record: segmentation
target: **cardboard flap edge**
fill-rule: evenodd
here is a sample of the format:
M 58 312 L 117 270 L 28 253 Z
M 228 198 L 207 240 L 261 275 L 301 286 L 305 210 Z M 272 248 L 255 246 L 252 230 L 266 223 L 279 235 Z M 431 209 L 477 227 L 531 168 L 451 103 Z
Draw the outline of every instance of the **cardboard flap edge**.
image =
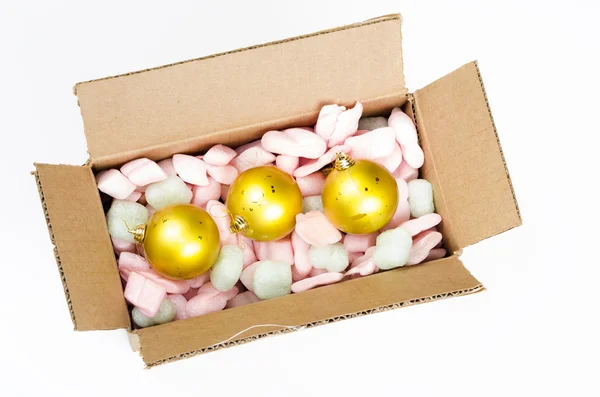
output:
M 353 28 L 388 21 L 397 20 L 402 24 L 402 15 L 398 13 L 379 16 L 359 22 L 353 23 L 334 28 L 326 29 L 306 34 L 250 46 L 191 59 L 171 63 L 139 70 L 93 79 L 77 82 L 73 87 L 73 95 L 78 96 L 78 89 L 81 85 L 110 79 L 123 77 L 155 70 L 187 63 L 205 60 L 210 58 L 214 58 L 228 55 L 234 53 L 247 51 L 263 47 L 280 44 L 291 41 L 303 39 Z
M 34 163 L 35 171 L 32 172 L 36 182 L 42 207 L 72 322 L 75 330 L 104 330 L 122 328 L 130 328 L 129 314 L 125 303 L 120 279 L 94 177 L 89 166 L 56 165 L 39 163 Z M 97 195 L 97 200 L 89 199 Z
M 484 291 L 482 284 L 470 274 L 456 255 L 415 266 L 396 269 L 303 292 L 192 318 L 132 331 L 139 336 L 140 353 L 146 365 L 150 367 L 256 340 L 268 336 L 296 331 L 320 325 L 407 306 Z
M 522 220 L 518 204 L 493 117 L 477 61 L 472 61 L 414 93 L 415 112 L 420 134 L 425 136 L 424 150 L 430 155 L 439 183 L 439 197 L 444 203 L 447 213 L 443 222 L 449 224 L 458 250 L 521 225 Z

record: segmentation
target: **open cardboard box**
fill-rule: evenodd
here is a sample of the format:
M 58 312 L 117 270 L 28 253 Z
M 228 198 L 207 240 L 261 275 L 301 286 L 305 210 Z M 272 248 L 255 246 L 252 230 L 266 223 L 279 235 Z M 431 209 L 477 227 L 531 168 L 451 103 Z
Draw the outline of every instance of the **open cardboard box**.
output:
M 291 330 L 276 326 L 250 329 L 222 344 L 238 332 L 257 324 L 305 325 L 310 327 L 370 313 L 482 291 L 482 284 L 467 271 L 459 258 L 462 248 L 522 224 L 520 215 L 476 61 L 471 62 L 414 93 L 407 92 L 403 71 L 400 15 L 390 15 L 335 29 L 128 74 L 76 84 L 90 159 L 82 166 L 36 164 L 35 175 L 69 309 L 76 330 L 127 329 L 133 346 L 138 349 L 148 367 Z M 443 243 L 450 256 L 413 267 L 400 268 L 304 292 L 153 327 L 133 331 L 94 173 L 143 156 L 159 161 L 176 153 L 199 153 L 216 143 L 234 146 L 256 139 L 268 130 L 315 124 L 321 106 L 332 103 L 353 106 L 357 100 L 363 102 L 365 115 L 388 115 L 393 107 L 399 106 L 415 120 L 426 159 L 420 175 L 433 184 L 436 211 L 442 216 Z

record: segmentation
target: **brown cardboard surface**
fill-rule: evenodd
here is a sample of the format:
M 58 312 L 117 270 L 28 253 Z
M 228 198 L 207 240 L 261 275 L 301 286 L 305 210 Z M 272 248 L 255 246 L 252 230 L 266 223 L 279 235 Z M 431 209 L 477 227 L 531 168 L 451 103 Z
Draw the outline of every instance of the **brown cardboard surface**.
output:
M 454 251 L 522 224 L 521 218 L 512 186 L 477 64 L 471 62 L 414 93 L 414 100 L 416 119 L 426 160 L 422 173 L 434 186 L 436 209 L 443 219 L 442 231 L 447 247 Z
M 435 206 L 435 211 L 442 216 L 442 222 L 437 227 L 442 234 L 443 238 L 444 247 L 449 248 L 450 252 L 456 252 L 460 255 L 457 250 L 456 238 L 452 232 L 450 222 L 446 217 L 448 210 L 445 202 L 441 193 L 441 185 L 434 164 L 431 160 L 431 154 L 429 150 L 428 139 L 427 135 L 422 135 L 419 126 L 417 119 L 415 107 L 415 99 L 413 94 L 409 94 L 407 103 L 401 108 L 405 113 L 413 119 L 419 138 L 419 143 L 425 153 L 425 161 L 419 171 L 419 177 L 428 180 L 431 184 L 433 188 L 433 198 Z
M 459 247 L 455 236 L 452 229 L 447 206 L 442 194 L 441 186 L 428 144 L 428 136 L 421 134 L 420 127 L 416 115 L 415 99 L 413 94 L 409 94 L 408 100 L 403 109 L 414 121 L 419 137 L 419 142 L 423 149 L 425 154 L 425 160 L 423 165 L 419 171 L 419 177 L 427 180 L 432 184 L 435 208 L 436 212 L 442 216 L 442 222 L 437 226 L 443 237 L 443 245 L 451 252 L 458 252 Z
M 231 143 L 235 129 L 280 120 L 314 118 L 322 105 L 330 103 L 350 104 L 357 100 L 364 101 L 392 96 L 400 97 L 406 94 L 403 72 L 401 37 L 401 19 L 399 15 L 391 15 L 331 30 L 120 76 L 80 83 L 76 87 L 91 161 L 99 168 L 138 157 L 148 149 L 179 143 L 177 150 L 171 149 L 170 153 L 197 150 L 205 136 L 219 133 L 224 143 Z
M 425 153 L 425 160 L 423 165 L 419 171 L 419 177 L 428 180 L 432 185 L 433 189 L 436 212 L 442 216 L 442 222 L 437 227 L 442 234 L 443 238 L 443 244 L 447 249 L 460 255 L 456 238 L 453 232 L 449 218 L 448 212 L 448 208 L 441 192 L 441 185 L 433 162 L 431 158 L 431 154 L 428 148 L 427 136 L 423 136 L 420 132 L 419 124 L 416 117 L 415 102 L 414 94 L 409 94 L 408 101 L 401 109 L 413 119 L 419 136 L 419 141 Z
M 397 269 L 312 290 L 209 314 L 198 317 L 137 330 L 142 356 L 146 364 L 154 365 L 242 343 L 275 333 L 291 331 L 282 327 L 266 327 L 254 328 L 232 338 L 237 333 L 257 324 L 274 324 L 290 326 L 313 326 L 395 308 L 480 291 L 482 285 L 466 270 L 457 255 L 416 266 Z
M 94 169 L 99 170 L 112 167 L 117 167 L 130 160 L 142 157 L 146 157 L 155 160 L 166 158 L 178 153 L 188 153 L 197 154 L 217 143 L 235 147 L 241 144 L 260 138 L 265 132 L 273 129 L 280 130 L 291 127 L 313 125 L 315 124 L 319 113 L 319 109 L 312 112 L 275 120 L 271 120 L 251 125 L 247 125 L 224 131 L 220 131 L 190 138 L 185 140 L 166 143 L 150 147 L 146 147 L 123 153 L 119 153 L 94 162 Z M 407 96 L 402 93 L 397 93 L 386 96 L 372 99 L 367 99 L 361 102 L 364 108 L 363 115 L 369 115 L 378 113 L 383 109 L 390 109 L 396 106 L 400 106 L 406 102 Z M 355 102 L 344 102 L 349 106 L 353 106 Z
M 82 330 L 129 328 L 130 322 L 119 275 L 95 179 L 90 166 L 77 166 L 36 164 L 35 175 L 52 243 L 55 247 L 54 252 L 75 329 Z

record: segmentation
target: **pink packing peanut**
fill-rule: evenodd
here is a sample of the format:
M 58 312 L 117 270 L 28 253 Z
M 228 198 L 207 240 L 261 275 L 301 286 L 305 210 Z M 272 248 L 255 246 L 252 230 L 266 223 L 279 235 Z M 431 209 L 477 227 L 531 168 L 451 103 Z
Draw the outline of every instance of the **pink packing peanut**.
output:
M 299 157 L 287 155 L 279 155 L 276 159 L 276 166 L 288 174 L 293 175 L 294 171 L 299 167 Z
M 358 128 L 358 124 L 363 110 L 363 105 L 358 101 L 353 108 L 348 110 L 344 106 L 332 105 L 327 105 L 322 108 L 319 114 L 317 122 L 315 126 L 315 133 L 326 141 L 329 148 L 341 144 L 347 138 L 355 134 Z
M 186 311 L 187 300 L 183 295 L 179 294 L 168 294 L 167 299 L 171 301 L 175 308 L 176 314 L 174 320 L 181 320 L 185 319 L 189 317 Z
M 344 152 L 349 153 L 351 149 L 347 146 L 343 145 L 340 145 L 333 147 L 317 159 L 307 159 L 301 158 L 300 160 L 299 167 L 295 170 L 293 175 L 297 178 L 305 177 L 318 171 L 335 160 L 336 154 L 338 152 Z
M 312 211 L 305 214 L 298 214 L 296 217 L 296 231 L 302 239 L 311 245 L 321 246 L 329 244 L 333 244 L 341 240 L 342 236 L 341 232 L 332 225 L 322 212 L 318 211 Z
M 190 285 L 184 280 L 171 280 L 163 277 L 154 271 L 150 269 L 145 271 L 141 270 L 135 272 L 139 274 L 159 285 L 165 288 L 165 291 L 169 293 L 184 294 L 190 289 Z
M 213 178 L 219 183 L 227 185 L 231 185 L 237 177 L 239 173 L 235 167 L 231 165 L 218 166 L 212 165 L 207 165 L 207 169 L 208 175 Z
M 132 182 L 123 174 L 119 170 L 109 169 L 98 173 L 96 177 L 98 189 L 102 192 L 116 199 L 127 199 L 133 194 L 137 186 Z
M 363 133 L 363 135 L 350 137 L 344 141 L 344 145 L 350 149 L 351 154 L 354 159 L 367 159 L 371 160 L 380 158 L 391 155 L 395 147 L 395 134 L 393 129 L 389 127 L 385 127 Z
M 207 173 L 207 164 L 202 160 L 193 156 L 181 154 L 174 155 L 172 160 L 174 168 L 179 176 L 184 182 L 200 186 L 207 186 L 209 183 Z
M 325 181 L 325 176 L 320 172 L 316 172 L 309 175 L 302 177 L 297 177 L 296 181 L 301 191 L 303 197 L 313 196 L 321 194 Z
M 292 284 L 291 288 L 293 293 L 298 293 L 320 286 L 327 285 L 339 282 L 344 278 L 344 274 L 340 273 L 332 272 L 328 272 L 312 277 L 303 279 Z
M 209 149 L 203 157 L 203 159 L 206 163 L 217 166 L 223 166 L 229 164 L 237 155 L 236 151 L 226 146 L 218 144 Z
M 260 300 L 252 291 L 246 291 L 239 294 L 227 302 L 226 308 L 232 308 L 260 301 Z
M 440 215 L 436 213 L 427 214 L 420 217 L 409 220 L 399 225 L 406 230 L 413 236 L 415 236 L 424 231 L 428 229 L 432 228 L 436 226 L 440 223 L 442 219 Z
M 411 248 L 409 257 L 407 265 L 415 265 L 421 263 L 428 256 L 430 251 L 443 239 L 441 233 L 432 231 L 426 231 L 416 236 L 413 240 L 413 244 Z
M 205 208 L 209 201 L 214 200 L 219 200 L 221 193 L 221 184 L 211 177 L 208 177 L 208 184 L 205 186 L 194 186 L 193 191 L 192 204 L 193 204 L 202 208 Z
M 290 265 L 294 263 L 294 254 L 290 237 L 286 237 L 276 241 L 260 242 L 255 241 L 253 242 L 255 253 L 259 261 L 268 260 L 276 260 L 285 262 L 290 264 Z
M 309 274 L 312 269 L 312 265 L 311 265 L 309 260 L 308 253 L 310 246 L 307 242 L 303 240 L 297 232 L 298 231 L 293 231 L 291 237 L 291 242 L 293 249 L 294 256 L 293 277 L 293 281 L 298 281 L 304 278 Z
M 146 259 L 139 255 L 133 253 L 127 252 L 123 252 L 119 255 L 118 262 L 118 266 L 120 270 L 137 271 L 150 271 L 150 266 Z
M 365 252 L 369 248 L 375 245 L 376 238 L 379 233 L 375 232 L 370 234 L 362 235 L 355 235 L 347 234 L 344 239 L 344 246 L 349 253 L 360 252 Z
M 400 144 L 406 162 L 412 167 L 418 169 L 423 165 L 424 159 L 424 154 L 422 149 L 418 143 L 418 138 L 416 128 L 411 118 L 398 108 L 394 108 L 388 120 L 388 125 L 394 129 L 396 141 Z
M 157 163 L 146 158 L 142 158 L 128 162 L 123 165 L 119 170 L 135 184 L 139 186 L 145 186 L 152 183 L 159 182 L 167 178 L 167 175 Z
M 136 245 L 127 241 L 111 237 L 111 241 L 115 252 L 118 255 L 123 252 L 128 252 L 135 253 L 136 251 Z
M 162 170 L 169 176 L 176 176 L 177 172 L 174 167 L 172 158 L 168 158 L 160 161 L 157 163 Z
M 273 154 L 267 151 L 261 146 L 259 140 L 258 144 L 254 144 L 238 154 L 238 156 L 232 160 L 230 164 L 234 166 L 238 171 L 240 173 L 248 169 L 273 163 L 276 158 Z
M 133 272 L 129 274 L 124 294 L 125 298 L 132 304 L 139 308 L 142 313 L 150 317 L 154 317 L 157 313 L 163 300 L 166 296 L 166 291 L 164 287 L 137 273 Z
M 323 155 L 327 149 L 326 142 L 318 135 L 306 130 L 299 128 L 292 128 L 282 131 L 269 131 L 264 134 L 261 140 L 262 147 L 266 150 L 272 153 L 282 154 L 291 156 L 315 159 Z

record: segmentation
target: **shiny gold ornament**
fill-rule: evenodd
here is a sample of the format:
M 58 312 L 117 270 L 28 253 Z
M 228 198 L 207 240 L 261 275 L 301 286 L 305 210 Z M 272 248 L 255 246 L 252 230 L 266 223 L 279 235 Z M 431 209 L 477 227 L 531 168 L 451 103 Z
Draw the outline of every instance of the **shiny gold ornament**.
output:
M 293 231 L 296 215 L 302 211 L 302 194 L 294 179 L 288 174 L 273 166 L 264 166 L 249 169 L 239 174 L 229 189 L 227 197 L 226 204 L 232 218 L 230 230 L 233 233 L 239 233 L 251 239 L 258 241 L 270 241 L 283 238 Z
M 368 160 L 354 160 L 343 153 L 338 153 L 333 164 L 333 168 L 326 179 L 322 194 L 324 213 L 332 224 L 343 232 L 354 234 L 366 234 L 374 232 L 385 226 L 392 218 L 398 206 L 398 190 L 396 181 L 386 168 Z
M 220 238 L 219 231 L 214 221 L 205 210 L 190 204 L 183 204 L 166 207 L 155 212 L 146 224 L 137 226 L 133 232 L 136 242 L 142 245 L 148 262 L 155 271 L 165 277 L 172 279 L 190 279 L 198 276 L 210 269 L 216 260 L 220 249 Z

